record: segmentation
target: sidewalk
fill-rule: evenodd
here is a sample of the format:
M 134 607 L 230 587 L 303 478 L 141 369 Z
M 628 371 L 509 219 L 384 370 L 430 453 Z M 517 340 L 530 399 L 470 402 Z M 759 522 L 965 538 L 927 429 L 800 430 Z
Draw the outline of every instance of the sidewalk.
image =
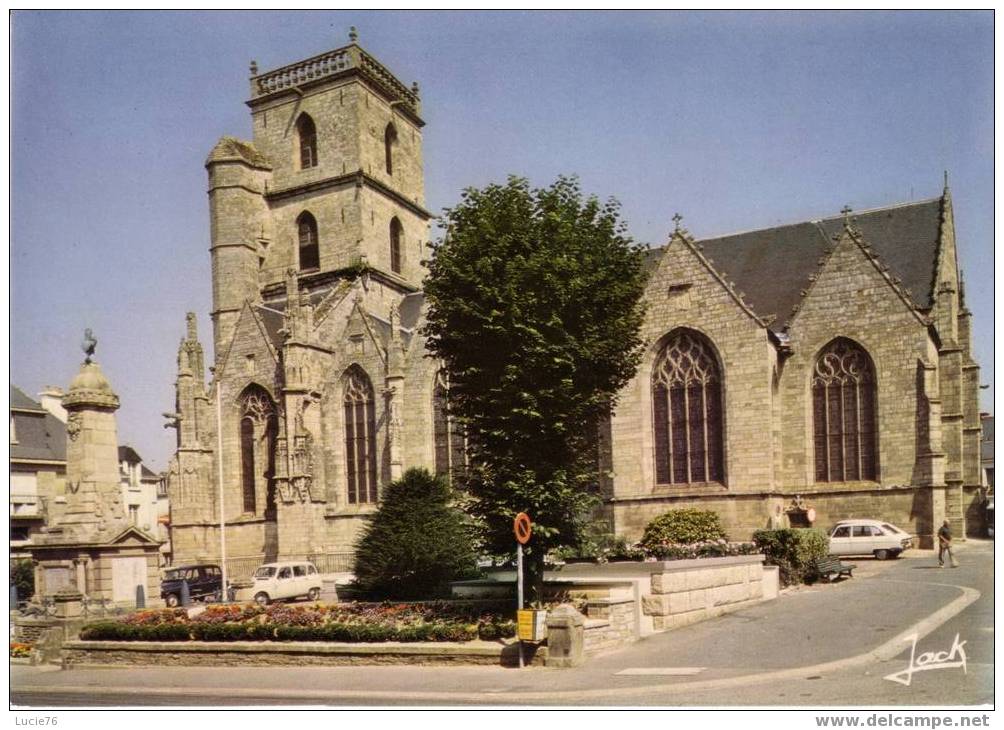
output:
M 910 556 L 887 562 L 859 560 L 854 579 L 802 588 L 773 601 L 667 633 L 653 635 L 623 649 L 590 659 L 585 666 L 567 671 L 542 668 L 378 666 L 332 667 L 252 667 L 222 670 L 210 667 L 80 668 L 67 671 L 11 666 L 11 690 L 77 688 L 82 692 L 149 692 L 228 697 L 293 698 L 321 703 L 351 698 L 376 704 L 391 702 L 489 702 L 507 698 L 509 703 L 550 698 L 556 704 L 626 692 L 625 697 L 658 687 L 727 685 L 748 678 L 865 656 L 945 607 L 971 602 L 976 591 L 948 583 L 950 578 L 965 583 L 963 571 L 939 570 L 933 551 L 916 551 Z M 992 558 L 992 547 L 972 544 L 963 549 L 970 556 L 977 551 Z

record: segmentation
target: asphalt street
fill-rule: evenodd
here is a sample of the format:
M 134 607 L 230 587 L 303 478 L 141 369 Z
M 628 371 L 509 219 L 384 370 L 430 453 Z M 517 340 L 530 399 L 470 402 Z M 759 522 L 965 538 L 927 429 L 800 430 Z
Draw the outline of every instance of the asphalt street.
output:
M 552 706 L 808 706 L 985 705 L 993 702 L 993 542 L 969 541 L 959 549 L 960 568 L 939 569 L 933 551 L 913 551 L 897 561 L 853 560 L 859 566 L 853 579 L 798 588 L 771 602 L 640 641 L 625 648 L 590 659 L 584 667 L 565 670 L 541 668 L 387 666 L 248 668 L 175 667 L 75 668 L 11 666 L 11 700 L 16 707 L 288 705 L 335 706 L 480 706 L 503 705 Z M 904 670 L 935 652 L 945 652 L 908 677 Z

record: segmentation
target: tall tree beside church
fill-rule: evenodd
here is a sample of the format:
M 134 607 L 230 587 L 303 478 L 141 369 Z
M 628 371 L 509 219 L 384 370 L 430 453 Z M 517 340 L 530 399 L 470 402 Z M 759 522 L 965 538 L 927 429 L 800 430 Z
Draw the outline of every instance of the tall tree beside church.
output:
M 643 317 L 644 249 L 627 238 L 618 203 L 583 196 L 576 178 L 561 177 L 547 189 L 532 189 L 526 179 L 511 177 L 508 182 L 465 191 L 459 204 L 444 214 L 449 234 L 435 245 L 424 290 L 430 306 L 425 331 L 431 352 L 445 362 L 450 377 L 449 410 L 466 429 L 471 464 L 462 478 L 469 497 L 469 509 L 484 527 L 487 545 L 502 555 L 516 549 L 511 525 L 517 512 L 528 512 L 535 526 L 528 550 L 528 595 L 539 599 L 545 552 L 557 546 L 575 544 L 597 498 L 598 425 L 637 368 L 643 347 L 640 332 Z

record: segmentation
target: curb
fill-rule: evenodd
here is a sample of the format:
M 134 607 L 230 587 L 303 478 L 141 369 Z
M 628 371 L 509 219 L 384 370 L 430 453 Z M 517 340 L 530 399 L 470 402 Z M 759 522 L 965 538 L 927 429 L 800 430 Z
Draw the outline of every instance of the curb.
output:
M 980 598 L 982 593 L 969 587 L 936 584 L 958 589 L 961 595 L 943 607 L 872 650 L 855 656 L 820 664 L 784 669 L 771 672 L 718 679 L 634 687 L 544 692 L 522 692 L 519 696 L 520 704 L 532 701 L 555 705 L 600 698 L 625 698 L 663 693 L 676 693 L 719 689 L 798 678 L 808 673 L 816 674 L 837 671 L 874 662 L 888 661 L 904 651 L 906 641 L 912 641 L 915 633 L 918 640 L 932 632 Z M 513 704 L 513 697 L 479 692 L 414 692 L 371 690 L 283 690 L 236 688 L 172 688 L 162 687 L 140 688 L 111 688 L 60 686 L 35 686 L 10 690 L 23 697 L 38 694 L 137 696 L 216 697 L 223 695 L 236 698 L 269 700 L 314 700 L 319 702 L 350 699 L 378 705 L 387 700 L 425 702 L 488 704 Z

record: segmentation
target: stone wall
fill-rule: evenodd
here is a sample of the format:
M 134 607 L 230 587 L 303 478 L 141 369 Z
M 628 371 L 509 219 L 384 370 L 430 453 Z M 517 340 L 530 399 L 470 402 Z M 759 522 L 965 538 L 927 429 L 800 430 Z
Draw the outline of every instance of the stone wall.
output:
M 586 622 L 584 628 L 584 652 L 588 655 L 594 655 L 621 647 L 636 640 L 640 635 L 636 610 L 637 604 L 635 598 L 600 598 L 587 601 L 585 607 Z
M 150 642 L 71 641 L 62 644 L 63 665 L 67 667 L 89 664 L 179 666 L 331 666 L 420 664 L 425 665 L 512 665 L 519 661 L 513 645 L 504 645 L 497 642 L 435 643 L 335 644 L 315 642 L 191 642 L 182 643 Z
M 651 576 L 651 594 L 642 597 L 642 610 L 645 615 L 651 616 L 655 630 L 668 630 L 700 621 L 765 600 L 763 580 L 762 556 L 752 556 L 747 560 L 729 558 L 705 561 L 684 561 L 688 563 L 703 562 L 707 565 L 692 565 L 674 569 L 666 562 L 666 571 Z

